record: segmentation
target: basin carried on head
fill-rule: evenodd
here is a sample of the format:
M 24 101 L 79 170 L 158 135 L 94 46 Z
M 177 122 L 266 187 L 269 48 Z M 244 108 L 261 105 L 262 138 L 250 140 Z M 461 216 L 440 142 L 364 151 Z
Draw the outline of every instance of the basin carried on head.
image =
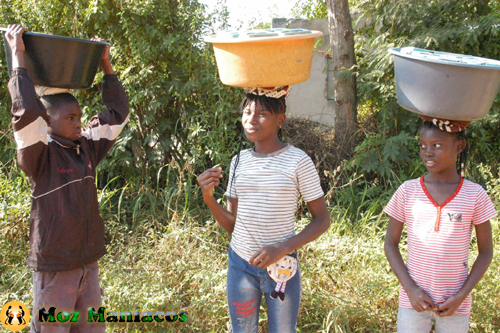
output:
M 322 32 L 303 29 L 266 29 L 240 32 L 234 31 L 221 32 L 204 38 L 205 42 L 212 43 L 214 47 L 214 51 L 221 81 L 227 85 L 239 87 L 271 87 L 296 84 L 307 80 L 310 75 L 315 38 L 323 36 Z
M 101 58 L 108 43 L 46 34 L 33 32 L 26 32 L 22 34 L 25 47 L 25 66 L 31 79 L 35 85 L 76 89 L 83 89 L 91 86 L 97 71 Z M 4 40 L 8 69 L 10 75 L 12 68 L 12 59 L 11 50 L 5 39 L 5 29 L 1 29 L 4 31 Z
M 388 51 L 394 55 L 394 63 L 398 103 L 404 108 L 415 113 L 446 119 L 470 121 L 485 117 L 490 109 L 500 88 L 500 61 L 472 56 L 427 50 L 411 47 L 393 48 Z

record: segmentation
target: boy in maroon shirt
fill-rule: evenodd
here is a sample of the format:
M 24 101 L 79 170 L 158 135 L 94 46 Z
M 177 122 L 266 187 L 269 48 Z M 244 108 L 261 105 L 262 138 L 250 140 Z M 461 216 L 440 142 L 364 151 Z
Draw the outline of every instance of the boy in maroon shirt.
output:
M 92 119 L 87 128 L 81 129 L 81 110 L 78 102 L 70 93 L 58 93 L 37 99 L 34 86 L 24 67 L 24 44 L 21 35 L 28 30 L 19 25 L 9 25 L 5 36 L 12 53 L 12 72 L 8 87 L 12 100 L 12 122 L 17 148 L 17 159 L 22 170 L 28 175 L 32 185 L 32 205 L 30 217 L 30 250 L 27 266 L 33 270 L 33 318 L 31 324 L 31 332 L 104 332 L 105 325 L 87 321 L 87 307 L 94 307 L 97 311 L 101 304 L 101 289 L 99 285 L 97 259 L 106 253 L 104 241 L 104 225 L 100 215 L 95 183 L 96 167 L 105 156 L 128 120 L 129 110 L 127 96 L 110 63 L 109 46 L 99 63 L 105 74 L 102 89 L 102 99 L 107 108 Z M 55 307 L 55 313 L 80 311 L 80 323 L 52 323 L 40 322 L 39 314 L 49 313 L 51 307 Z

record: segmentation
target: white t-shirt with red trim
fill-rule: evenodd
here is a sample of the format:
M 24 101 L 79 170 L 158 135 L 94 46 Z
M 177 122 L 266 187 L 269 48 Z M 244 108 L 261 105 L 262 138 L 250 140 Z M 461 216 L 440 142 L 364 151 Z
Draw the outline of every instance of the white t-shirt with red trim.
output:
M 462 179 L 454 194 L 440 206 L 435 201 L 429 194 L 422 177 L 404 182 L 397 190 L 384 210 L 388 215 L 401 222 L 406 224 L 408 245 L 408 253 L 406 265 L 410 276 L 421 289 L 428 293 L 436 305 L 442 304 L 450 297 L 458 292 L 468 277 L 468 256 L 472 230 L 472 226 L 486 222 L 497 215 L 495 208 L 491 200 L 483 188 L 478 184 Z M 464 315 L 470 313 L 472 299 L 470 293 L 455 313 Z M 411 303 L 403 287 L 401 287 L 399 302 L 400 307 L 412 308 Z

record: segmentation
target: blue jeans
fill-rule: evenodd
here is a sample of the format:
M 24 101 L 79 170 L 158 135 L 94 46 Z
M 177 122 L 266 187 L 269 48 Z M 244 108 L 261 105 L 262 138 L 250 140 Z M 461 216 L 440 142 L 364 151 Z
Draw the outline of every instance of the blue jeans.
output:
M 270 296 L 271 292 L 276 288 L 276 283 L 269 275 L 266 269 L 262 269 L 250 264 L 237 255 L 231 248 L 228 249 L 229 263 L 227 278 L 227 294 L 231 324 L 231 331 L 234 333 L 247 332 L 258 332 L 259 311 L 263 292 L 266 300 L 268 315 L 268 333 L 281 333 L 296 332 L 296 326 L 302 292 L 300 270 L 299 267 L 294 277 L 287 282 L 285 292 L 285 298 L 283 302 L 279 298 L 273 299 Z

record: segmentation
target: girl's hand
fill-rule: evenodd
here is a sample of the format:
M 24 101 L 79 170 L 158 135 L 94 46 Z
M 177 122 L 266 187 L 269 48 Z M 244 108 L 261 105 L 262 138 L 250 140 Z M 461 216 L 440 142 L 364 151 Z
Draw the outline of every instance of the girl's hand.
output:
M 100 66 L 103 70 L 105 74 L 112 74 L 114 73 L 110 60 L 110 47 L 111 46 L 107 45 L 104 52 L 99 64 Z M 90 41 L 95 41 L 107 43 L 106 40 L 99 37 L 95 37 L 90 39 L 92 40 Z
M 264 247 L 260 249 L 250 258 L 249 263 L 256 266 L 260 268 L 266 268 L 280 259 L 289 253 L 290 251 L 282 247 L 280 243 L 276 245 L 273 245 Z
M 218 186 L 222 177 L 222 172 L 221 174 L 222 168 L 218 167 L 209 169 L 204 172 L 199 176 L 197 181 L 201 189 L 204 200 L 213 197 L 213 189 Z
M 418 312 L 433 310 L 436 311 L 436 307 L 433 302 L 430 296 L 424 291 L 417 286 L 415 286 L 414 289 L 409 291 L 407 289 L 407 294 L 410 300 L 412 307 Z
M 462 299 L 456 295 L 449 297 L 443 304 L 437 306 L 435 310 L 434 311 L 441 317 L 453 315 L 458 308 L 459 308 L 462 303 L 464 299 Z

